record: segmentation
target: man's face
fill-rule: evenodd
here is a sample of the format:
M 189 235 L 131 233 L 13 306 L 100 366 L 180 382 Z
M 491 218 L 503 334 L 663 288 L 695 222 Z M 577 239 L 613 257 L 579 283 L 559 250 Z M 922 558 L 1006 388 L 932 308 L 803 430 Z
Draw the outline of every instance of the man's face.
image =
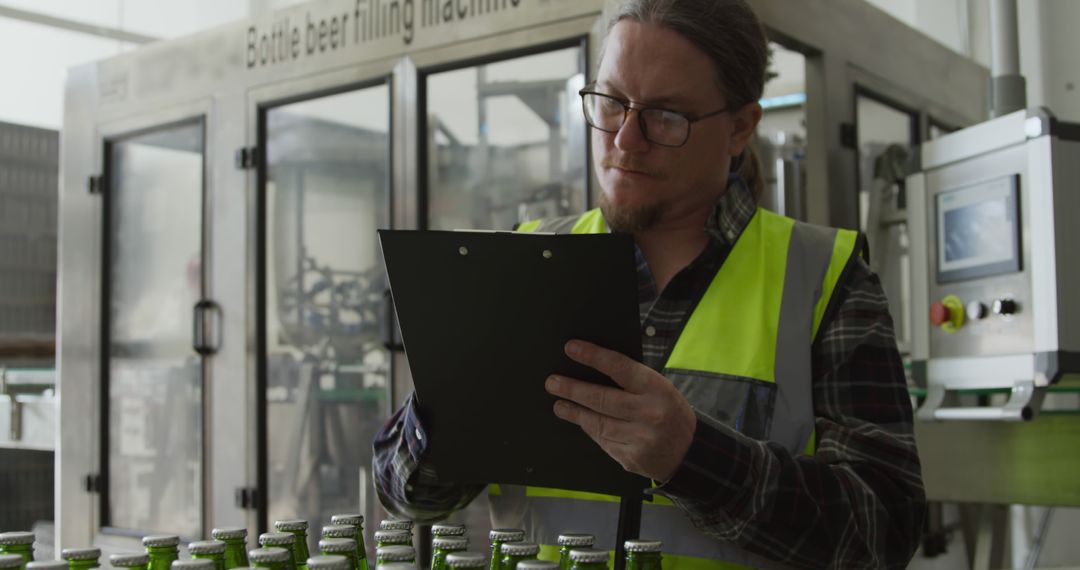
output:
M 755 103 L 743 109 L 736 109 L 693 123 L 686 144 L 680 147 L 664 147 L 648 141 L 639 127 L 638 112 L 632 111 L 619 132 L 613 133 L 592 129 L 592 149 L 594 165 L 602 188 L 601 206 L 610 225 L 621 231 L 635 232 L 658 227 L 710 209 L 724 189 L 731 157 L 739 154 L 752 133 L 761 110 Z M 720 88 L 712 61 L 700 50 L 677 32 L 655 25 L 625 20 L 612 27 L 598 73 L 595 91 L 633 102 L 633 107 L 658 107 L 695 117 L 721 109 L 728 104 Z M 747 115 L 749 107 L 754 107 L 757 114 L 747 127 Z

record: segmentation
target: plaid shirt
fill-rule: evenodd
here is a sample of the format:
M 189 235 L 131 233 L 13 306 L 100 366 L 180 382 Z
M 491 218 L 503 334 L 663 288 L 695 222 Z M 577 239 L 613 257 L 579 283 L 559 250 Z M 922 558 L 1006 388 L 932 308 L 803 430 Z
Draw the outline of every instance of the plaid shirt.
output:
M 691 447 L 673 478 L 656 489 L 674 501 L 696 527 L 719 540 L 733 541 L 744 549 L 787 566 L 807 568 L 905 568 L 921 537 L 925 503 L 920 466 L 913 434 L 911 405 L 886 299 L 876 276 L 860 258 L 837 293 L 841 296 L 834 312 L 826 317 L 812 350 L 813 401 L 817 447 L 814 456 L 794 456 L 780 447 L 742 435 L 728 427 L 699 419 Z M 639 293 L 644 364 L 660 371 L 691 310 L 703 294 L 737 238 L 757 208 L 751 192 L 735 178 L 707 221 L 708 247 L 660 292 L 640 251 L 638 255 Z M 426 437 L 412 398 L 392 416 L 375 439 L 375 474 L 379 496 L 387 509 L 422 521 L 435 521 L 468 504 L 484 487 L 442 484 L 423 458 Z

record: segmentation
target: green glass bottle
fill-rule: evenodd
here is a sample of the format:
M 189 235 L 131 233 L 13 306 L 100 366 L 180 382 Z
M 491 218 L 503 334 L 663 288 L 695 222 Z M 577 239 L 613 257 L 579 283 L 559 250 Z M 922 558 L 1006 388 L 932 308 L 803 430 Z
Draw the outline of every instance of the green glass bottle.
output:
M 479 552 L 460 552 L 448 554 L 446 561 L 447 567 L 453 569 L 483 570 L 487 565 L 487 561 L 484 555 Z
M 587 548 L 581 549 L 572 549 L 570 552 L 571 566 L 571 570 L 608 570 L 609 553 L 605 551 Z
M 205 559 L 213 562 L 216 570 L 227 570 L 225 566 L 225 555 L 227 548 L 226 542 L 217 540 L 191 542 L 188 546 L 188 551 L 193 559 Z
M 226 544 L 226 549 L 224 557 L 224 561 L 226 570 L 233 570 L 242 567 L 247 567 L 249 563 L 247 555 L 247 546 L 246 542 L 247 534 L 247 529 L 242 527 L 221 527 L 212 529 L 211 537 L 216 540 L 220 540 Z
M 571 563 L 569 556 L 570 551 L 575 548 L 592 548 L 595 543 L 595 536 L 586 533 L 564 532 L 558 536 L 558 544 L 560 548 L 559 570 L 569 570 Z
M 338 555 L 346 557 L 352 563 L 354 570 L 358 569 L 359 564 L 356 541 L 350 538 L 324 538 L 318 542 L 321 555 Z
M 468 539 L 463 536 L 435 536 L 432 541 L 432 560 L 430 570 L 446 570 L 446 558 L 448 554 L 458 552 L 463 552 L 467 549 L 468 543 Z
M 207 559 L 186 559 L 173 561 L 171 565 L 171 570 L 214 570 L 215 566 L 214 561 Z
M 412 530 L 414 525 L 413 521 L 404 519 L 388 519 L 380 521 L 380 530 L 403 530 L 412 535 Z
M 292 560 L 292 555 L 287 549 L 275 547 L 264 547 L 248 551 L 248 559 L 253 563 L 255 568 L 266 568 L 272 570 L 287 570 Z
M 386 546 L 403 545 L 412 546 L 412 536 L 410 532 L 403 530 L 380 530 L 375 532 L 376 548 L 381 548 Z
M 63 549 L 61 553 L 61 558 L 67 562 L 69 570 L 83 570 L 100 567 L 99 560 L 101 553 L 100 548 L 83 548 Z
M 464 524 L 450 523 L 440 523 L 432 526 L 431 531 L 433 537 L 462 537 L 466 535 L 466 527 Z
M 292 534 L 277 532 L 262 533 L 259 537 L 259 544 L 263 547 L 274 547 L 286 549 L 292 558 L 287 565 L 287 570 L 297 570 L 295 563 L 295 538 Z
M 62 560 L 48 560 L 44 561 L 37 561 L 26 563 L 25 570 L 67 570 L 69 566 L 68 563 Z
M 624 544 L 626 555 L 626 570 L 662 570 L 662 542 L 654 540 L 627 540 Z
M 275 528 L 281 533 L 293 534 L 295 543 L 294 550 L 295 563 L 298 570 L 307 570 L 307 560 L 309 557 L 309 551 L 307 541 L 307 536 L 308 522 L 304 520 L 295 519 L 291 520 L 275 521 Z
M 110 565 L 114 568 L 123 568 L 133 570 L 147 570 L 149 566 L 149 555 L 144 552 L 142 553 L 128 553 L 114 554 L 109 557 Z
M 366 548 L 364 536 L 364 525 L 365 519 L 364 515 L 358 514 L 337 514 L 331 516 L 331 521 L 332 525 L 349 525 L 355 527 L 356 531 L 355 539 L 357 547 L 357 554 L 359 565 L 359 570 L 369 570 L 366 552 Z
M 21 556 L 23 560 L 22 566 L 33 561 L 33 544 L 35 540 L 35 534 L 28 532 L 5 532 L 0 534 L 0 554 L 12 554 Z
M 415 563 L 416 559 L 415 549 L 411 546 L 399 545 L 391 545 L 376 549 L 376 568 L 381 568 L 384 564 L 395 563 Z
M 172 535 L 151 535 L 143 538 L 142 542 L 150 559 L 148 570 L 170 570 L 172 562 L 179 559 L 178 549 L 179 541 L 179 537 Z
M 354 570 L 353 563 L 347 557 L 338 555 L 321 555 L 319 556 L 311 557 L 306 560 L 307 567 L 311 570 Z
M 531 542 L 511 542 L 505 543 L 501 546 L 501 553 L 502 557 L 500 562 L 502 570 L 515 570 L 519 562 L 526 560 L 535 560 L 539 552 L 540 548 L 538 544 Z
M 512 529 L 503 528 L 490 530 L 489 536 L 491 547 L 490 555 L 489 570 L 501 570 L 502 566 L 501 549 L 502 544 L 512 542 L 519 542 L 524 540 L 524 531 L 520 529 Z
M 26 563 L 21 555 L 17 554 L 0 554 L 0 570 L 21 570 Z
M 514 570 L 558 570 L 558 563 L 546 560 L 531 559 L 518 562 Z

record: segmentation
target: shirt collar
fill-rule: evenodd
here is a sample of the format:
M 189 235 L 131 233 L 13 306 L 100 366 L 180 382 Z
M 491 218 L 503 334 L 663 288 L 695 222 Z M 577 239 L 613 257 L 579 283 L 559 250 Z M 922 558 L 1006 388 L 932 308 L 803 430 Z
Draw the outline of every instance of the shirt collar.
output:
M 728 245 L 733 245 L 756 212 L 757 206 L 753 193 L 739 176 L 734 174 L 729 177 L 727 189 L 718 200 L 706 222 L 705 231 L 715 239 Z

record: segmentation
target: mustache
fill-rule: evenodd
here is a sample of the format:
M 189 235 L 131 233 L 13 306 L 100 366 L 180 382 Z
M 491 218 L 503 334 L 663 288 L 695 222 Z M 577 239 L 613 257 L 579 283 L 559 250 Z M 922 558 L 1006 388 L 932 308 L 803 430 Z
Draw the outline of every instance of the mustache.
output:
M 658 176 L 658 173 L 653 171 L 649 168 L 638 161 L 624 158 L 604 158 L 601 163 L 602 167 L 607 168 L 614 168 L 642 173 L 651 176 Z

